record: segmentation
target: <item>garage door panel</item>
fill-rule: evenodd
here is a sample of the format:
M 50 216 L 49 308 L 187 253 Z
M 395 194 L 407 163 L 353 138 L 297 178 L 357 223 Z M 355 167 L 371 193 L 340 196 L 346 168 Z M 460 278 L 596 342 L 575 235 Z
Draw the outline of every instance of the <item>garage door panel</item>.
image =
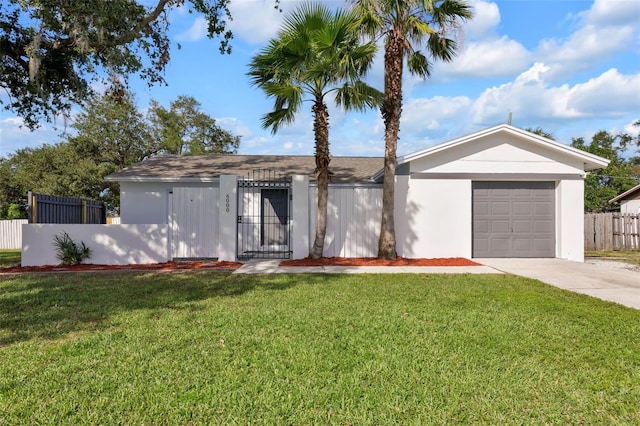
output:
M 532 207 L 532 203 L 528 201 L 514 201 L 511 205 L 512 210 L 511 211 L 513 216 L 524 216 L 528 218 L 531 217 Z
M 514 220 L 513 219 L 511 228 L 513 233 L 518 234 L 531 234 L 533 231 L 534 226 L 533 225 L 531 221 L 527 220 Z
M 510 224 L 508 220 L 492 220 L 494 221 L 489 221 L 490 225 L 490 233 L 493 234 L 509 234 L 510 232 Z
M 473 182 L 473 257 L 555 257 L 555 182 L 510 182 L 496 181 L 494 182 Z
M 552 237 L 554 232 L 554 222 L 550 220 L 537 220 L 533 222 L 533 234 L 544 234 L 546 238 Z
M 490 244 L 489 249 L 491 252 L 504 253 L 508 253 L 510 244 L 509 238 L 507 237 L 503 238 L 495 237 L 490 239 Z
M 543 202 L 539 201 L 532 204 L 534 205 L 533 211 L 536 216 L 541 216 L 539 215 L 547 216 L 553 214 L 553 203 L 547 201 Z
M 525 256 L 532 251 L 533 244 L 531 238 L 525 238 L 515 237 L 512 242 L 512 249 L 514 257 L 518 257 Z
M 501 215 L 508 216 L 509 214 L 510 208 L 510 204 L 507 202 L 503 202 L 499 201 L 501 202 L 495 202 L 491 204 L 489 210 L 491 215 Z
M 489 221 L 487 220 L 479 220 L 475 222 L 475 228 L 478 233 L 485 234 L 489 234 Z

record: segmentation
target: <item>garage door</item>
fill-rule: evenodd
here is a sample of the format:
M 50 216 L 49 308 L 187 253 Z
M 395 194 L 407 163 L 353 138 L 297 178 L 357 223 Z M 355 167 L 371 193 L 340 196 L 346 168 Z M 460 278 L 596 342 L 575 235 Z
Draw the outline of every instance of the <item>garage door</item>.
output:
M 473 257 L 555 257 L 555 182 L 473 182 Z

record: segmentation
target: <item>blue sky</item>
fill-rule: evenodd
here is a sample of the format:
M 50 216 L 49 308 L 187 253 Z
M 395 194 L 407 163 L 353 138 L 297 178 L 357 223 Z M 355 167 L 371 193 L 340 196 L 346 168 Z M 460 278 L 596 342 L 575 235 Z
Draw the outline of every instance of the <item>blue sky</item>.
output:
M 422 80 L 405 73 L 403 110 L 398 155 L 404 155 L 488 127 L 506 122 L 510 111 L 513 116 L 512 124 L 519 127 L 540 127 L 552 133 L 558 141 L 569 144 L 572 137 L 589 137 L 598 130 L 637 132 L 630 124 L 640 118 L 640 0 L 510 0 L 506 1 L 471 1 L 475 11 L 475 18 L 464 25 L 464 38 L 457 58 L 451 63 L 436 63 L 431 79 Z M 310 108 L 300 113 L 294 124 L 282 128 L 275 136 L 260 127 L 260 117 L 273 106 L 258 89 L 250 86 L 246 73 L 249 61 L 277 32 L 285 14 L 297 5 L 299 1 L 281 0 L 282 14 L 276 11 L 271 0 L 231 0 L 230 8 L 234 18 L 230 25 L 235 35 L 232 55 L 219 55 L 217 40 L 206 39 L 204 19 L 183 9 L 171 12 L 171 41 L 182 49 L 173 48 L 171 61 L 166 71 L 167 86 L 148 86 L 134 77 L 130 80 L 139 108 L 144 111 L 152 98 L 166 106 L 180 94 L 195 97 L 221 127 L 241 136 L 240 154 L 313 154 L 313 138 Z M 333 155 L 382 156 L 384 127 L 378 111 L 345 113 L 331 106 L 330 111 L 330 142 Z M 7 111 L 0 111 L 0 157 L 22 148 L 57 142 L 64 120 L 57 120 L 58 130 L 47 124 L 33 133 L 21 126 L 22 120 Z M 382 49 L 367 78 L 368 82 L 383 90 Z M 325 2 L 332 7 L 343 6 L 343 1 Z

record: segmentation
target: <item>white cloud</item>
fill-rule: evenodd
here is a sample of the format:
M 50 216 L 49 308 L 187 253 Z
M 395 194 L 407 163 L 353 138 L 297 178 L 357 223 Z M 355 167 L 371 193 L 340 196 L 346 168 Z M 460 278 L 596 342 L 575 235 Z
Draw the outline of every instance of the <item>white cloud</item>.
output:
M 229 6 L 233 19 L 229 24 L 229 29 L 231 29 L 235 37 L 250 44 L 261 45 L 268 41 L 271 38 L 275 37 L 282 24 L 285 15 L 301 2 L 294 0 L 281 0 L 279 6 L 282 12 L 274 7 L 275 3 L 270 0 L 264 0 L 260 1 L 252 0 L 233 0 Z
M 640 46 L 640 27 L 636 24 L 640 19 L 640 3 L 636 0 L 595 0 L 590 9 L 578 14 L 577 19 L 578 29 L 566 38 L 549 38 L 541 40 L 535 53 L 537 61 L 541 61 L 552 66 L 547 78 L 556 81 L 581 71 L 592 69 L 618 52 L 627 51 L 634 46 Z
M 8 117 L 0 120 L 0 158 L 8 155 L 19 149 L 26 148 L 36 148 L 44 144 L 53 144 L 59 141 L 58 134 L 59 129 L 54 128 L 49 125 L 43 125 L 32 131 L 26 127 L 23 119 L 19 117 Z M 65 126 L 64 122 L 58 122 L 61 127 Z
M 455 117 L 459 117 L 461 112 L 466 113 L 473 100 L 463 96 L 450 97 L 437 96 L 429 99 L 424 98 L 411 100 L 403 106 L 403 111 L 401 119 L 401 127 L 403 134 L 410 136 L 428 131 L 432 131 L 440 128 L 443 123 L 448 123 Z
M 640 18 L 640 3 L 636 0 L 619 0 L 615 1 L 609 0 L 595 0 L 590 9 L 580 14 L 580 17 L 589 24 L 598 25 L 612 25 L 637 24 Z
M 611 69 L 595 78 L 591 79 L 585 83 L 575 85 L 570 92 L 567 104 L 570 109 L 578 111 L 582 114 L 593 116 L 606 116 L 625 115 L 632 111 L 640 111 L 640 74 L 628 76 L 622 75 L 615 69 Z
M 518 74 L 530 64 L 531 54 L 522 44 L 504 35 L 499 35 L 497 30 L 501 19 L 499 8 L 494 2 L 477 1 L 472 4 L 474 11 L 474 18 L 464 24 L 459 45 L 458 55 L 452 62 L 446 63 L 439 62 L 434 66 L 433 80 L 448 80 L 453 77 L 476 78 L 513 76 Z
M 235 136 L 248 137 L 253 137 L 253 131 L 248 127 L 240 120 L 236 118 L 228 117 L 224 117 L 222 118 L 215 118 L 217 125 L 226 130 L 230 132 Z
M 208 23 L 205 17 L 199 15 L 194 21 L 191 27 L 186 31 L 176 36 L 176 41 L 198 41 L 207 37 L 208 27 Z
M 474 15 L 472 19 L 467 22 L 464 26 L 464 35 L 470 39 L 478 39 L 494 33 L 501 19 L 499 8 L 495 3 L 482 1 L 477 1 L 472 3 L 473 11 Z
M 468 43 L 455 60 L 449 63 L 440 63 L 436 66 L 437 74 L 440 78 L 453 77 L 479 77 L 477 78 L 511 76 L 520 72 L 527 67 L 530 62 L 530 54 L 525 47 L 516 41 L 510 39 L 506 36 Z
M 488 125 L 504 121 L 510 110 L 516 118 L 538 120 L 575 119 L 589 117 L 603 118 L 621 116 L 640 109 L 640 74 L 628 76 L 621 75 L 617 70 L 612 69 L 584 83 L 575 84 L 572 88 L 567 84 L 551 86 L 545 76 L 550 68 L 541 63 L 536 63 L 528 70 L 520 75 L 515 81 L 487 89 L 482 94 L 474 103 L 471 109 L 474 124 Z

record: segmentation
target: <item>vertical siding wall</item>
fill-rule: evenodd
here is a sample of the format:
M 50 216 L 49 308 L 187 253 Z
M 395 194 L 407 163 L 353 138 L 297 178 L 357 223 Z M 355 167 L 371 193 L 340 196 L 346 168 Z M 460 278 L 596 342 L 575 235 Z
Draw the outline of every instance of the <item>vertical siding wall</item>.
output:
M 327 219 L 327 230 L 323 255 L 327 257 L 372 257 L 377 255 L 377 249 L 380 227 L 382 203 L 382 186 L 363 186 L 359 187 L 337 186 L 329 186 L 329 193 Z M 309 219 L 310 245 L 313 244 L 317 219 L 317 186 L 309 186 Z
M 20 249 L 22 245 L 22 225 L 28 223 L 28 219 L 21 219 L 17 220 L 0 220 L 0 249 Z
M 172 258 L 214 258 L 218 256 L 219 220 L 219 188 L 174 188 L 171 200 Z

